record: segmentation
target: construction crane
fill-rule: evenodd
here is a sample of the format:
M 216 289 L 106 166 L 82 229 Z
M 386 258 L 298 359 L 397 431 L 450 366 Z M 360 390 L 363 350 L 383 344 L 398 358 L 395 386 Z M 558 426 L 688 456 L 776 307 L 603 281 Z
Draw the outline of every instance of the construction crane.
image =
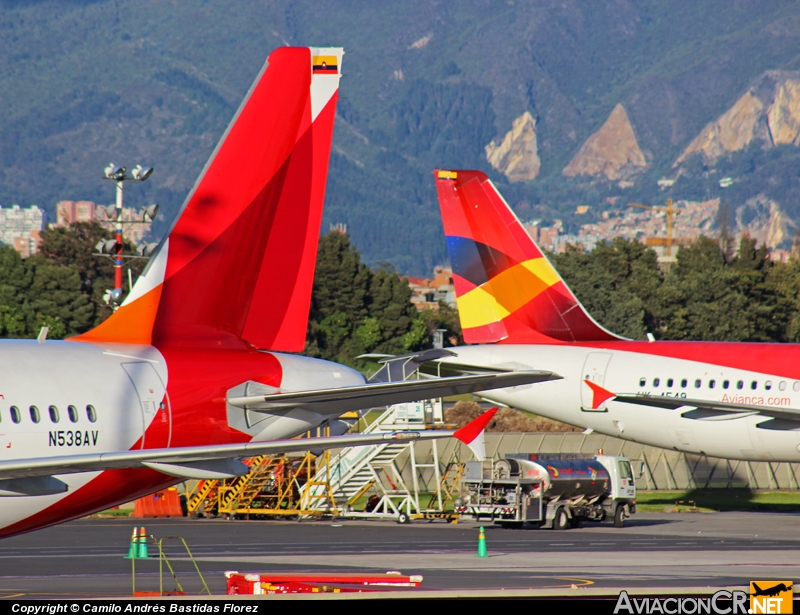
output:
M 645 244 L 649 246 L 666 246 L 666 256 L 671 256 L 671 248 L 675 241 L 673 235 L 673 216 L 678 215 L 678 210 L 673 207 L 673 202 L 672 198 L 668 198 L 666 202 L 666 206 L 649 206 L 637 203 L 629 202 L 628 207 L 636 207 L 657 212 L 663 212 L 666 214 L 667 230 L 666 237 L 654 237 L 646 238 Z

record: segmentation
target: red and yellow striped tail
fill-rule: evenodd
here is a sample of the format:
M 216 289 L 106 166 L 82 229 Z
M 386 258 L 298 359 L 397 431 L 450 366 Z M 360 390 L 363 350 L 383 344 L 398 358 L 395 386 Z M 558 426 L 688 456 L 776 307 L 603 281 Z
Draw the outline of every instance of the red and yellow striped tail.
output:
M 459 171 L 437 170 L 435 176 L 443 223 L 452 267 L 458 307 L 464 338 L 467 343 L 539 343 L 618 340 L 622 339 L 602 327 L 588 314 L 532 239 L 487 176 L 479 171 Z

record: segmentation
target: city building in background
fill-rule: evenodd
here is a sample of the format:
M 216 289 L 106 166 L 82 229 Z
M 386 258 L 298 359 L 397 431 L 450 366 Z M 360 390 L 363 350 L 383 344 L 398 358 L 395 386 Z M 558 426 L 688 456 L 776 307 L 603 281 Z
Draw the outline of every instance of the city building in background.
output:
M 47 213 L 34 204 L 27 208 L 22 208 L 16 204 L 8 207 L 0 207 L 0 240 L 4 244 L 12 246 L 25 258 L 37 251 L 41 232 L 47 222 Z
M 57 217 L 55 226 L 63 227 L 78 222 L 98 222 L 102 227 L 111 231 L 115 230 L 114 222 L 109 220 L 106 215 L 106 205 L 99 205 L 89 201 L 59 201 L 56 206 Z M 148 220 L 143 223 L 126 226 L 125 237 L 136 245 L 140 245 L 149 231 L 152 223 Z M 123 207 L 122 222 L 142 222 L 142 216 L 140 211 L 133 208 Z
M 589 252 L 599 243 L 610 242 L 617 238 L 639 241 L 654 249 L 659 258 L 659 262 L 672 262 L 681 246 L 688 245 L 701 236 L 718 238 L 717 218 L 720 206 L 720 198 L 703 201 L 693 201 L 681 200 L 676 203 L 672 242 L 673 252 L 671 256 L 665 252 L 667 229 L 666 215 L 655 208 L 646 208 L 657 211 L 640 211 L 636 209 L 611 209 L 601 212 L 596 221 L 581 225 L 575 233 L 565 233 L 563 221 L 556 219 L 551 226 L 542 226 L 540 219 L 523 223 L 524 228 L 541 249 L 554 253 L 562 253 L 571 245 Z M 771 260 L 785 262 L 790 257 L 791 251 L 775 247 L 785 235 L 779 235 L 780 221 L 774 212 L 769 218 L 755 218 L 746 224 L 737 223 L 736 227 L 731 229 L 736 237 L 748 236 L 756 240 L 760 246 L 764 244 L 770 247 Z M 612 207 L 618 204 L 615 197 L 606 199 Z M 587 209 L 578 213 L 589 213 Z
M 423 278 L 406 276 L 412 292 L 411 301 L 418 310 L 428 309 L 439 310 L 439 301 L 443 301 L 452 307 L 456 307 L 456 301 L 452 270 L 450 267 L 436 266 L 432 278 Z

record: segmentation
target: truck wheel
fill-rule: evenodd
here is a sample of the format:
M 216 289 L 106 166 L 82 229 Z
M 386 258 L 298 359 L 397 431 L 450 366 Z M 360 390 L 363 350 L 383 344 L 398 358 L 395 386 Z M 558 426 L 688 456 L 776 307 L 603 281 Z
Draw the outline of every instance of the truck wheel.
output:
M 569 517 L 565 508 L 560 506 L 556 511 L 553 524 L 553 528 L 557 530 L 562 530 L 566 529 L 569 523 Z
M 613 521 L 614 527 L 621 528 L 624 524 L 624 506 L 620 504 L 616 508 Z
M 401 524 L 406 524 L 410 523 L 410 518 L 408 514 L 404 512 L 400 512 L 397 519 L 397 522 Z

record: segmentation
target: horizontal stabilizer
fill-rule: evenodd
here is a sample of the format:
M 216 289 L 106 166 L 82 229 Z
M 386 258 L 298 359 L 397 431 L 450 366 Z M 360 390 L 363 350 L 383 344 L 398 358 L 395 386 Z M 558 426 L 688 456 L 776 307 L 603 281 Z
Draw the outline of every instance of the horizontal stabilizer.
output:
M 467 394 L 490 389 L 510 387 L 561 379 L 559 375 L 546 371 L 528 371 L 522 372 L 499 373 L 372 384 L 352 387 L 241 397 L 228 398 L 227 402 L 231 405 L 250 410 L 271 411 L 300 407 L 311 409 L 322 414 L 341 414 L 345 412 L 430 398 Z
M 179 469 L 188 469 L 238 467 L 234 461 L 257 456 L 314 450 L 438 439 L 454 436 L 454 431 L 433 429 L 348 435 L 216 445 L 154 449 L 142 449 L 110 453 L 71 455 L 0 461 L 0 488 L 5 488 L 6 492 L 0 495 L 45 495 L 44 488 L 54 489 L 59 483 L 62 487 L 59 492 L 67 490 L 67 485 L 53 476 L 75 473 L 137 468 L 152 468 L 176 477 Z M 460 430 L 463 433 L 472 433 L 482 428 L 483 415 Z M 233 466 L 224 466 L 226 460 L 233 462 Z

